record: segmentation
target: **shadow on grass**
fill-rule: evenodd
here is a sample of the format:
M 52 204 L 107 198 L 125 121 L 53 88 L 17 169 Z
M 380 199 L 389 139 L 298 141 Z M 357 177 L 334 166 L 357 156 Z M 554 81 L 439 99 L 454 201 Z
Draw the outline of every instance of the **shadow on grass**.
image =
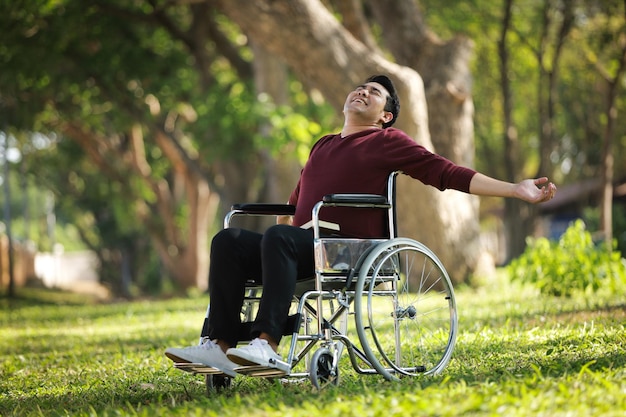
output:
M 18 288 L 12 298 L 7 294 L 0 295 L 0 309 L 17 309 L 38 306 L 52 306 L 71 305 L 78 306 L 101 303 L 102 301 L 94 296 L 70 292 L 58 289 L 36 288 Z
M 506 311 L 501 314 L 484 317 L 472 315 L 473 314 L 465 315 L 461 314 L 459 320 L 459 325 L 461 329 L 465 328 L 467 323 L 475 324 L 477 321 L 494 328 L 501 326 L 506 326 L 508 322 L 522 323 L 528 326 L 542 326 L 547 316 L 554 320 L 558 320 L 565 323 L 570 322 L 578 322 L 588 320 L 592 320 L 601 315 L 626 318 L 626 303 L 620 300 L 611 302 L 601 301 L 595 303 L 590 301 L 584 305 L 567 303 L 571 300 L 562 300 L 558 298 L 546 298 L 546 303 L 554 302 L 554 305 L 536 306 L 532 309 L 524 311 Z
M 135 415 L 131 410 L 152 406 L 165 407 L 206 398 L 206 391 L 204 387 L 191 381 L 185 383 L 162 385 L 138 381 L 122 384 L 118 382 L 102 381 L 102 385 L 96 385 L 84 388 L 60 387 L 59 394 L 29 395 L 6 395 L 0 403 L 0 415 L 43 415 L 47 417 L 72 415 L 77 413 L 90 414 L 90 410 L 95 410 L 98 416 L 102 410 L 128 410 L 130 415 Z
M 62 323 L 79 317 L 81 321 L 90 320 L 105 320 L 109 318 L 113 321 L 120 320 L 120 316 L 149 317 L 158 314 L 193 312 L 198 315 L 198 326 L 201 328 L 209 296 L 203 296 L 173 299 L 149 299 L 133 301 L 122 300 L 104 302 L 93 297 L 61 291 L 46 289 L 19 289 L 21 290 L 14 298 L 0 297 L 0 313 L 9 313 L 3 316 L 7 324 L 11 324 L 10 320 L 24 321 L 32 319 L 36 316 L 40 320 L 52 323 Z M 4 319 L 0 314 L 0 325 Z
M 232 387 L 216 391 L 207 391 L 203 377 L 186 373 L 170 368 L 153 374 L 141 375 L 136 371 L 129 371 L 136 377 L 131 380 L 123 380 L 114 376 L 85 388 L 68 386 L 58 388 L 58 394 L 47 394 L 39 395 L 32 391 L 26 395 L 12 394 L 0 396 L 0 415 L 29 415 L 62 416 L 78 414 L 99 415 L 167 415 L 177 408 L 202 408 L 218 415 L 222 409 L 234 407 L 253 408 L 261 404 L 265 407 L 278 409 L 285 406 L 296 408 L 304 401 L 312 401 L 311 394 L 325 403 L 331 403 L 342 393 L 339 388 L 326 391 L 319 397 L 308 382 L 283 385 L 276 380 L 239 377 L 234 381 Z M 232 405 L 230 399 L 237 399 Z M 137 413 L 142 409 L 144 413 Z
M 510 341 L 494 341 L 478 346 L 469 345 L 464 348 L 462 344 L 456 348 L 449 374 L 452 379 L 461 379 L 475 382 L 523 379 L 539 374 L 545 377 L 557 378 L 581 373 L 586 370 L 598 372 L 626 367 L 626 354 L 622 347 L 626 342 L 626 338 L 622 336 L 617 338 L 610 336 L 590 336 L 581 332 L 576 336 L 551 337 L 542 342 L 525 344 L 514 338 Z
M 277 381 L 237 377 L 231 388 L 207 394 L 203 378 L 169 368 L 147 372 L 136 369 L 128 369 L 130 380 L 110 375 L 100 382 L 84 388 L 76 387 L 62 387 L 57 395 L 51 394 L 39 395 L 34 391 L 26 395 L 5 397 L 0 406 L 0 415 L 37 413 L 37 407 L 43 411 L 42 415 L 51 416 L 90 412 L 93 408 L 99 416 L 102 410 L 130 410 L 129 415 L 134 415 L 132 410 L 147 409 L 163 410 L 181 407 L 197 407 L 209 409 L 218 414 L 223 407 L 230 407 L 231 400 L 236 398 L 237 408 L 258 407 L 282 409 L 298 408 L 303 402 L 316 403 L 321 409 L 342 398 L 365 398 L 385 396 L 395 397 L 431 388 L 439 390 L 444 381 L 453 382 L 462 380 L 472 385 L 487 381 L 498 384 L 514 381 L 527 381 L 538 374 L 545 378 L 556 378 L 580 373 L 587 368 L 595 371 L 622 366 L 626 360 L 622 352 L 613 352 L 596 357 L 581 353 L 576 358 L 565 352 L 531 355 L 531 351 L 545 352 L 547 345 L 528 346 L 517 362 L 497 351 L 502 350 L 515 352 L 516 343 L 507 343 L 500 345 L 494 343 L 473 351 L 472 355 L 487 354 L 491 351 L 496 351 L 484 366 L 474 357 L 472 366 L 462 367 L 454 366 L 439 376 L 406 378 L 398 382 L 388 382 L 378 375 L 368 376 L 350 374 L 344 375 L 339 386 L 326 389 L 318 394 L 307 380 L 292 384 L 281 385 Z M 455 361 L 462 360 L 466 352 L 462 352 Z
M 25 414 L 60 415 L 76 412 L 147 408 L 170 409 L 191 404 L 218 411 L 234 396 L 253 408 L 260 403 L 265 407 L 282 406 L 297 408 L 301 402 L 316 401 L 325 405 L 347 396 L 359 398 L 382 394 L 392 396 L 402 392 L 414 392 L 431 387 L 435 389 L 445 381 L 461 381 L 479 384 L 486 381 L 501 383 L 530 380 L 539 374 L 548 378 L 556 378 L 583 373 L 586 369 L 597 372 L 626 366 L 626 357 L 621 346 L 626 345 L 623 334 L 614 338 L 615 332 L 623 331 L 626 304 L 568 307 L 543 311 L 535 305 L 529 313 L 504 314 L 493 319 L 477 319 L 486 323 L 487 334 L 468 333 L 461 324 L 461 336 L 450 365 L 440 376 L 407 378 L 398 383 L 386 382 L 381 376 L 342 375 L 340 387 L 331 387 L 319 395 L 315 394 L 308 379 L 298 384 L 282 386 L 276 382 L 238 377 L 232 388 L 207 396 L 202 377 L 163 367 L 163 348 L 183 333 L 179 323 L 165 320 L 152 328 L 149 321 L 160 319 L 170 311 L 199 311 L 197 319 L 199 333 L 206 303 L 204 299 L 144 303 L 140 306 L 127 303 L 91 307 L 79 309 L 82 321 L 74 321 L 73 308 L 65 308 L 51 320 L 68 323 L 60 331 L 60 336 L 42 342 L 38 334 L 25 334 L 7 344 L 7 357 L 16 345 L 24 354 L 26 362 L 5 372 L 0 366 L 0 378 L 13 377 L 21 385 L 19 378 L 33 378 L 19 391 L 0 394 L 0 415 Z M 122 323 L 115 331 L 90 333 L 90 329 L 116 322 Z M 17 309 L 42 305 L 41 298 L 21 299 Z M 71 381 L 67 386 L 51 387 L 52 379 L 46 377 L 57 377 L 59 381 Z M 606 327 L 608 331 L 589 332 L 588 323 Z M 59 304 L 52 301 L 43 304 L 42 310 Z M 51 374 L 42 372 L 47 366 Z

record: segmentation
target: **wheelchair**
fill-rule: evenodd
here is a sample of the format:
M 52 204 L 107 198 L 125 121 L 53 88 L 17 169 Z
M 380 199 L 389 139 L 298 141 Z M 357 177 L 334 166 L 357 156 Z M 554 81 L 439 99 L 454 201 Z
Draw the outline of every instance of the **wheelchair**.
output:
M 241 367 L 236 371 L 245 375 L 270 378 L 308 379 L 317 390 L 339 382 L 339 362 L 345 350 L 353 368 L 358 374 L 379 375 L 392 382 L 404 377 L 440 374 L 449 362 L 454 349 L 458 330 L 457 310 L 452 283 L 442 263 L 428 247 L 413 239 L 397 237 L 395 200 L 397 171 L 388 177 L 387 195 L 355 194 L 328 194 L 312 209 L 312 223 L 314 238 L 315 276 L 309 280 L 298 281 L 285 334 L 280 353 L 285 360 L 271 368 L 255 366 Z M 319 214 L 323 207 L 350 207 L 356 210 L 364 208 L 385 210 L 388 221 L 389 239 L 364 239 L 327 236 L 321 233 Z M 235 204 L 223 221 L 227 229 L 236 216 L 294 215 L 294 205 L 256 204 Z M 231 378 L 201 364 L 177 363 L 175 367 L 184 371 L 204 375 L 208 392 L 230 386 Z M 246 296 L 242 311 L 242 342 L 254 319 L 262 288 L 257 284 L 246 285 Z M 200 338 L 207 337 L 208 306 Z

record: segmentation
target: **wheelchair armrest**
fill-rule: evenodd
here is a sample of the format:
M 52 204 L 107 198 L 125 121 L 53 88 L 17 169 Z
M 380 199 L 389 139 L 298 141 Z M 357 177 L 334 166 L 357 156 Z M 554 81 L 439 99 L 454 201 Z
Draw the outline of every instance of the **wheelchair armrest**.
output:
M 336 204 L 359 205 L 363 204 L 370 205 L 390 205 L 386 197 L 381 195 L 373 194 L 329 194 L 324 196 L 322 202 L 328 204 Z
M 242 204 L 236 204 L 231 207 L 231 211 L 235 211 L 241 214 L 266 215 L 295 215 L 295 206 L 287 204 L 277 204 L 255 203 L 244 203 Z

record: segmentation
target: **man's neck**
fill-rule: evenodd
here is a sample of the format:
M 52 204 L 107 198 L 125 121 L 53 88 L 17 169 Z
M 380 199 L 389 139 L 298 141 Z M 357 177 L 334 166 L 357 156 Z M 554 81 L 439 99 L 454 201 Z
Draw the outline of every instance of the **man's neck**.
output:
M 344 137 L 357 133 L 367 130 L 378 129 L 382 129 L 382 127 L 378 125 L 374 124 L 370 125 L 352 125 L 344 124 L 344 126 L 341 132 L 341 137 Z

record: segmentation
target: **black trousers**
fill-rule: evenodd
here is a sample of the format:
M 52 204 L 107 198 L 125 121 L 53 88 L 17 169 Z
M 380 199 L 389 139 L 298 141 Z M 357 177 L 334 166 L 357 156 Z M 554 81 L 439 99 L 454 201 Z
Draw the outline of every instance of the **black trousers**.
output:
M 309 278 L 314 275 L 313 237 L 312 231 L 288 225 L 274 225 L 263 234 L 242 229 L 232 228 L 225 229 L 216 234 L 212 241 L 210 259 L 209 282 L 210 304 L 208 322 L 208 338 L 222 340 L 232 345 L 236 345 L 240 333 L 241 313 L 245 291 L 245 283 L 250 280 L 263 284 L 263 290 L 259 308 L 250 337 L 255 338 L 262 332 L 269 334 L 275 341 L 280 341 L 294 293 L 297 280 Z

